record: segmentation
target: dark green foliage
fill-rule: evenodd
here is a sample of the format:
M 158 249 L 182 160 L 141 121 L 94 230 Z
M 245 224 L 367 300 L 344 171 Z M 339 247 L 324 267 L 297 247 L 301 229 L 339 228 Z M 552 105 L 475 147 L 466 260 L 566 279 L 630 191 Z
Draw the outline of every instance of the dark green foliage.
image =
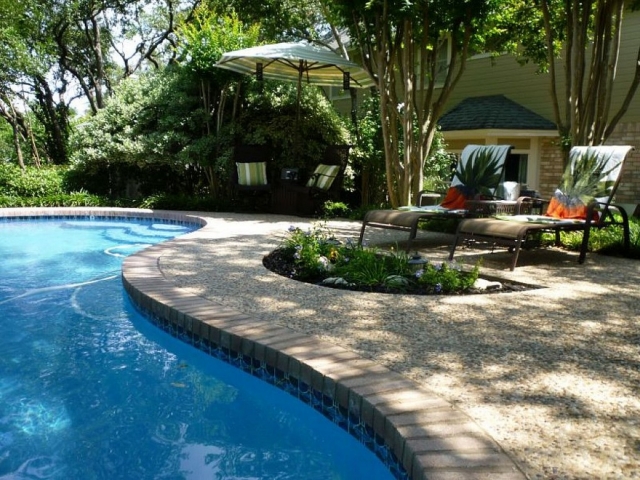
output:
M 384 150 L 380 113 L 379 98 L 376 94 L 364 99 L 359 107 L 359 116 L 357 124 L 351 123 L 352 136 L 355 140 L 354 147 L 350 155 L 354 174 L 354 188 L 360 197 L 360 204 L 364 207 L 381 206 L 385 203 L 386 185 Z
M 138 206 L 142 208 L 169 210 L 192 211 L 214 212 L 221 211 L 228 211 L 232 209 L 228 201 L 213 198 L 209 196 L 176 195 L 162 194 L 157 194 L 145 198 Z
M 107 205 L 107 200 L 98 196 L 89 194 L 85 192 L 77 192 L 73 193 L 64 193 L 52 194 L 35 197 L 24 197 L 0 195 L 0 208 L 33 207 L 94 207 Z
M 327 145 L 349 144 L 350 140 L 345 119 L 339 116 L 333 107 L 320 90 L 314 86 L 303 86 L 299 111 L 296 98 L 297 90 L 295 83 L 286 83 L 266 81 L 262 84 L 253 85 L 247 96 L 247 103 L 242 113 L 234 124 L 236 142 L 263 145 L 273 152 L 274 160 L 270 174 L 271 178 L 279 178 L 279 173 L 282 168 L 289 167 L 299 168 L 301 178 L 305 179 L 311 174 L 319 162 Z
M 74 154 L 71 168 L 67 177 L 68 189 L 82 187 L 94 193 L 114 197 L 132 195 L 131 188 L 135 186 L 134 195 L 149 195 L 159 192 L 178 193 L 196 190 L 192 176 L 195 168 L 186 162 L 182 152 L 196 138 L 201 137 L 199 100 L 188 75 L 170 69 L 155 72 L 122 82 L 114 95 L 110 99 L 105 108 L 79 125 L 73 138 Z
M 410 263 L 411 257 L 402 251 L 394 251 L 386 252 L 348 242 L 344 244 L 336 240 L 327 230 L 320 226 L 315 226 L 306 231 L 292 226 L 281 247 L 265 258 L 265 265 L 278 273 L 299 280 L 310 282 L 321 282 L 336 287 L 357 290 L 388 292 L 403 292 L 419 294 L 458 293 L 467 291 L 472 287 L 479 275 L 479 263 L 469 272 L 462 271 L 455 262 L 431 263 L 415 266 Z
M 297 166 L 301 171 L 301 179 L 314 170 L 327 144 L 348 143 L 348 135 L 343 121 L 316 87 L 304 88 L 299 120 L 296 105 L 295 85 L 267 82 L 260 88 L 249 87 L 241 114 L 218 132 L 210 132 L 200 101 L 198 84 L 188 70 L 177 68 L 148 74 L 122 83 L 104 109 L 80 125 L 73 139 L 75 152 L 72 165 L 66 179 L 68 189 L 86 188 L 90 192 L 115 198 L 125 196 L 147 196 L 165 193 L 176 195 L 214 195 L 218 202 L 227 197 L 232 175 L 234 143 L 260 144 L 274 153 L 274 161 L 270 163 L 269 178 L 279 178 L 280 168 Z M 213 175 L 221 180 L 221 186 L 212 191 L 210 180 Z
M 65 169 L 54 167 L 45 167 L 41 168 L 27 167 L 24 172 L 16 165 L 4 163 L 0 163 L 0 195 L 20 197 L 40 197 L 50 195 L 60 194 L 64 192 L 63 183 Z

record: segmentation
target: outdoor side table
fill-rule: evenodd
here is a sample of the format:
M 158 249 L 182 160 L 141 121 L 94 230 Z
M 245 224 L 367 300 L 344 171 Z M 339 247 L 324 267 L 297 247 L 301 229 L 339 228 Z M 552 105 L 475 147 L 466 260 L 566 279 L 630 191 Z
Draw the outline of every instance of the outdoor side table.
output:
M 541 214 L 543 201 L 536 199 L 531 199 L 531 201 L 520 202 L 521 211 L 517 212 L 518 201 L 502 200 L 470 200 L 465 203 L 465 206 L 468 211 L 469 216 L 484 217 L 488 217 L 498 215 L 514 215 L 518 213 L 525 214 Z

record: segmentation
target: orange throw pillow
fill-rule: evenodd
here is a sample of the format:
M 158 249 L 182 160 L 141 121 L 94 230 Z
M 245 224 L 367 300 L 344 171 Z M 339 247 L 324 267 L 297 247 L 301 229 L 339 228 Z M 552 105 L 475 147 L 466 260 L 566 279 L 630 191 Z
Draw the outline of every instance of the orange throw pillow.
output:
M 465 204 L 468 199 L 458 188 L 454 187 L 450 187 L 444 199 L 440 204 L 440 206 L 449 209 L 465 209 Z
M 566 205 L 554 196 L 550 202 L 547 210 L 546 215 L 554 218 L 567 219 L 579 219 L 586 220 L 588 207 L 582 203 L 575 205 Z M 592 221 L 597 221 L 599 217 L 598 213 L 594 211 Z

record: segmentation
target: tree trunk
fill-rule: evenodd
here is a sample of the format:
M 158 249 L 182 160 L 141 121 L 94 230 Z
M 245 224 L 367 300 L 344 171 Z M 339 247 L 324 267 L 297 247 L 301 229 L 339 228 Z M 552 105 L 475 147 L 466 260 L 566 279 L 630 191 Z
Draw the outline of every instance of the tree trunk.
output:
M 53 163 L 59 165 L 68 163 L 67 152 L 67 137 L 69 129 L 68 108 L 64 103 L 56 104 L 53 97 L 53 93 L 45 79 L 41 77 L 36 77 L 35 81 L 36 99 L 40 108 L 33 111 L 45 127 L 46 139 L 45 146 L 49 157 Z
M 18 130 L 17 124 L 12 123 L 12 135 L 18 163 L 22 171 L 27 170 L 24 163 L 22 149 L 20 143 L 20 134 Z
M 547 48 L 547 61 L 549 65 L 551 97 L 554 110 L 554 118 L 561 136 L 564 150 L 566 154 L 572 145 L 600 145 L 606 141 L 627 110 L 640 84 L 640 47 L 638 53 L 634 78 L 618 111 L 611 116 L 612 93 L 615 87 L 616 73 L 619 55 L 622 22 L 625 0 L 595 1 L 584 2 L 579 0 L 568 1 L 561 10 L 555 10 L 556 14 L 563 15 L 566 20 L 566 37 L 564 55 L 565 77 L 565 96 L 562 109 L 558 95 L 555 56 L 553 45 L 556 39 L 551 7 L 548 0 L 542 0 L 540 4 L 543 16 Z M 590 19 L 595 4 L 596 11 L 594 15 L 593 30 L 590 30 Z M 589 48 L 591 60 L 587 66 L 585 59 Z
M 6 120 L 11 127 L 13 144 L 18 164 L 23 172 L 26 168 L 24 162 L 22 149 L 20 141 L 21 134 L 20 129 L 20 116 L 21 114 L 16 111 L 11 100 L 8 96 L 3 95 L 0 105 L 0 116 Z

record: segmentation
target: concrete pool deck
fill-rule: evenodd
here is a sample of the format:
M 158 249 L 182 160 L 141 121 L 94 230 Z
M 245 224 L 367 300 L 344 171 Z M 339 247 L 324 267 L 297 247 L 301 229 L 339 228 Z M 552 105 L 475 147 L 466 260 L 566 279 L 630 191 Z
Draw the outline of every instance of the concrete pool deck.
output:
M 313 222 L 296 217 L 228 214 L 191 213 L 207 225 L 196 232 L 150 248 L 125 260 L 123 279 L 133 299 L 147 309 L 210 342 L 265 362 L 299 379 L 360 416 L 387 445 L 415 479 L 626 478 L 640 477 L 640 388 L 639 339 L 638 335 L 640 263 L 588 254 L 586 264 L 577 266 L 575 254 L 553 250 L 523 253 L 516 272 L 508 272 L 509 256 L 501 253 L 486 256 L 483 269 L 493 275 L 546 287 L 525 292 L 493 295 L 416 297 L 341 291 L 295 282 L 266 271 L 261 258 L 279 244 L 291 224 L 307 229 Z M 432 261 L 446 258 L 448 237 L 420 232 L 417 247 Z M 336 220 L 325 223 L 339 238 L 357 238 L 360 223 Z M 368 242 L 390 245 L 407 234 L 370 230 Z M 43 214 L 97 214 L 103 210 L 71 209 L 44 210 Z M 460 251 L 460 262 L 475 263 L 480 251 Z M 149 215 L 171 218 L 176 212 L 144 212 Z M 140 211 L 114 210 L 110 215 L 134 215 Z

